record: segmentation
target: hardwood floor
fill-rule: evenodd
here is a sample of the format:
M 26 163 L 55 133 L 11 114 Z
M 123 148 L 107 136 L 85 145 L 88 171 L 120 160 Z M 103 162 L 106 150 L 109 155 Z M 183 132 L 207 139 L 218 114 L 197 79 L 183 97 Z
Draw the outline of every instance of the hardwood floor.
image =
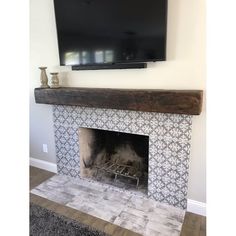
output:
M 91 226 L 97 229 L 105 232 L 110 235 L 115 236 L 135 236 L 140 235 L 125 229 L 105 221 L 89 215 L 74 209 L 64 206 L 54 202 L 35 195 L 30 193 L 30 201 L 41 206 L 72 219 L 80 221 L 80 222 Z M 206 217 L 187 212 L 184 221 L 182 229 L 181 236 L 206 236 Z M 34 167 L 30 167 L 30 190 L 54 175 L 53 173 L 40 169 Z

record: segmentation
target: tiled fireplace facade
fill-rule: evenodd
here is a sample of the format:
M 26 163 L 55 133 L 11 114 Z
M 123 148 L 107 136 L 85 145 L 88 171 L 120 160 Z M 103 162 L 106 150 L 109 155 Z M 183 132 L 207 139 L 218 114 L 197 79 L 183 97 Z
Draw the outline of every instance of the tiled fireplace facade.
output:
M 105 109 L 71 106 L 53 105 L 53 112 L 57 162 L 58 174 L 68 175 L 73 177 L 80 178 L 79 136 L 78 133 L 80 127 L 115 131 L 149 136 L 149 159 L 148 182 L 148 197 L 155 200 L 184 209 L 187 207 L 187 189 L 190 148 L 191 132 L 192 116 L 188 115 L 169 114 L 150 112 L 131 111 L 125 110 Z

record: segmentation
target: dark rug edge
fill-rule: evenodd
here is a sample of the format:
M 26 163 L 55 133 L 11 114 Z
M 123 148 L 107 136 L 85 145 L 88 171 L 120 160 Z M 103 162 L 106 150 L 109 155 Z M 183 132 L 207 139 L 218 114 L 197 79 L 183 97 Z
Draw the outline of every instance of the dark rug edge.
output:
M 60 214 L 34 203 L 30 202 L 30 236 L 43 235 L 58 235 L 59 230 L 66 231 L 68 230 L 68 236 L 76 235 L 77 236 L 82 236 L 86 235 L 90 236 L 109 236 L 109 234 L 83 223 Z M 52 222 L 56 223 L 59 222 L 59 225 L 54 225 L 47 227 L 49 223 L 49 221 L 45 222 L 45 220 L 51 220 L 48 218 L 51 218 Z M 65 228 L 61 229 L 57 228 L 58 227 L 65 227 L 65 226 L 70 228 L 66 229 Z M 36 217 L 37 217 L 37 222 L 31 218 Z M 77 231 L 82 231 L 86 231 L 81 234 Z M 43 230 L 43 233 L 38 231 Z M 62 221 L 64 225 L 60 225 L 62 224 Z

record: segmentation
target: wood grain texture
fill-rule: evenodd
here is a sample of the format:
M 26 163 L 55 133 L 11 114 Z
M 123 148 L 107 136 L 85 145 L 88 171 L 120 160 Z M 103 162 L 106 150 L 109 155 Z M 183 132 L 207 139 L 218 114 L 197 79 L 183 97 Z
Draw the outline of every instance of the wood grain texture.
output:
M 47 199 L 41 197 L 34 194 L 30 193 L 30 202 L 45 208 L 54 212 L 58 214 L 62 215 L 71 219 L 76 220 L 86 225 L 88 225 L 96 229 L 104 232 L 108 234 L 108 235 L 117 236 L 141 236 L 141 235 L 119 226 L 87 214 L 79 211 L 75 209 L 62 205 Z M 56 174 L 54 173 L 53 173 L 33 167 L 30 167 L 30 189 L 34 188 L 35 187 L 48 179 L 54 175 Z
M 83 88 L 64 87 L 56 89 L 47 89 L 37 88 L 34 90 L 36 103 L 60 105 L 70 105 L 90 107 L 103 108 L 127 110 L 131 110 L 148 112 L 171 113 L 178 114 L 199 115 L 202 109 L 203 91 L 201 90 L 153 90 L 149 89 L 145 90 L 137 89 L 114 89 L 92 88 Z
M 97 229 L 105 232 L 110 235 L 115 236 L 136 236 L 140 235 L 131 231 L 97 218 L 69 207 L 61 205 L 57 203 L 30 193 L 30 201 L 35 204 L 36 204 L 53 211 L 64 216 L 78 221 L 87 225 L 89 225 Z M 182 229 L 180 236 L 206 236 L 206 217 L 187 212 L 184 221 Z M 50 172 L 33 167 L 30 167 L 30 187 L 31 189 L 35 187 L 54 175 L 56 174 Z

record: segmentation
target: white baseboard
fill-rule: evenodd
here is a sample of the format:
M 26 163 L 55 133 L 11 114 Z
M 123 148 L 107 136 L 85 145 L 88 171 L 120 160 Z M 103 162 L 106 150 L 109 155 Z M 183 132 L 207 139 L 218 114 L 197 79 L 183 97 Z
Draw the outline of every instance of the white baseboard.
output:
M 197 214 L 201 215 L 206 216 L 206 204 L 204 203 L 189 199 L 187 201 L 187 211 Z M 57 165 L 53 163 L 37 159 L 33 158 L 30 158 L 30 165 L 38 168 L 46 170 L 52 172 L 57 173 Z
M 187 202 L 187 211 L 190 212 L 204 216 L 206 216 L 206 203 L 200 202 L 194 200 L 188 199 Z
M 31 166 L 46 170 L 54 173 L 57 173 L 57 165 L 53 163 L 41 160 L 34 158 L 31 157 L 30 160 L 30 164 Z

